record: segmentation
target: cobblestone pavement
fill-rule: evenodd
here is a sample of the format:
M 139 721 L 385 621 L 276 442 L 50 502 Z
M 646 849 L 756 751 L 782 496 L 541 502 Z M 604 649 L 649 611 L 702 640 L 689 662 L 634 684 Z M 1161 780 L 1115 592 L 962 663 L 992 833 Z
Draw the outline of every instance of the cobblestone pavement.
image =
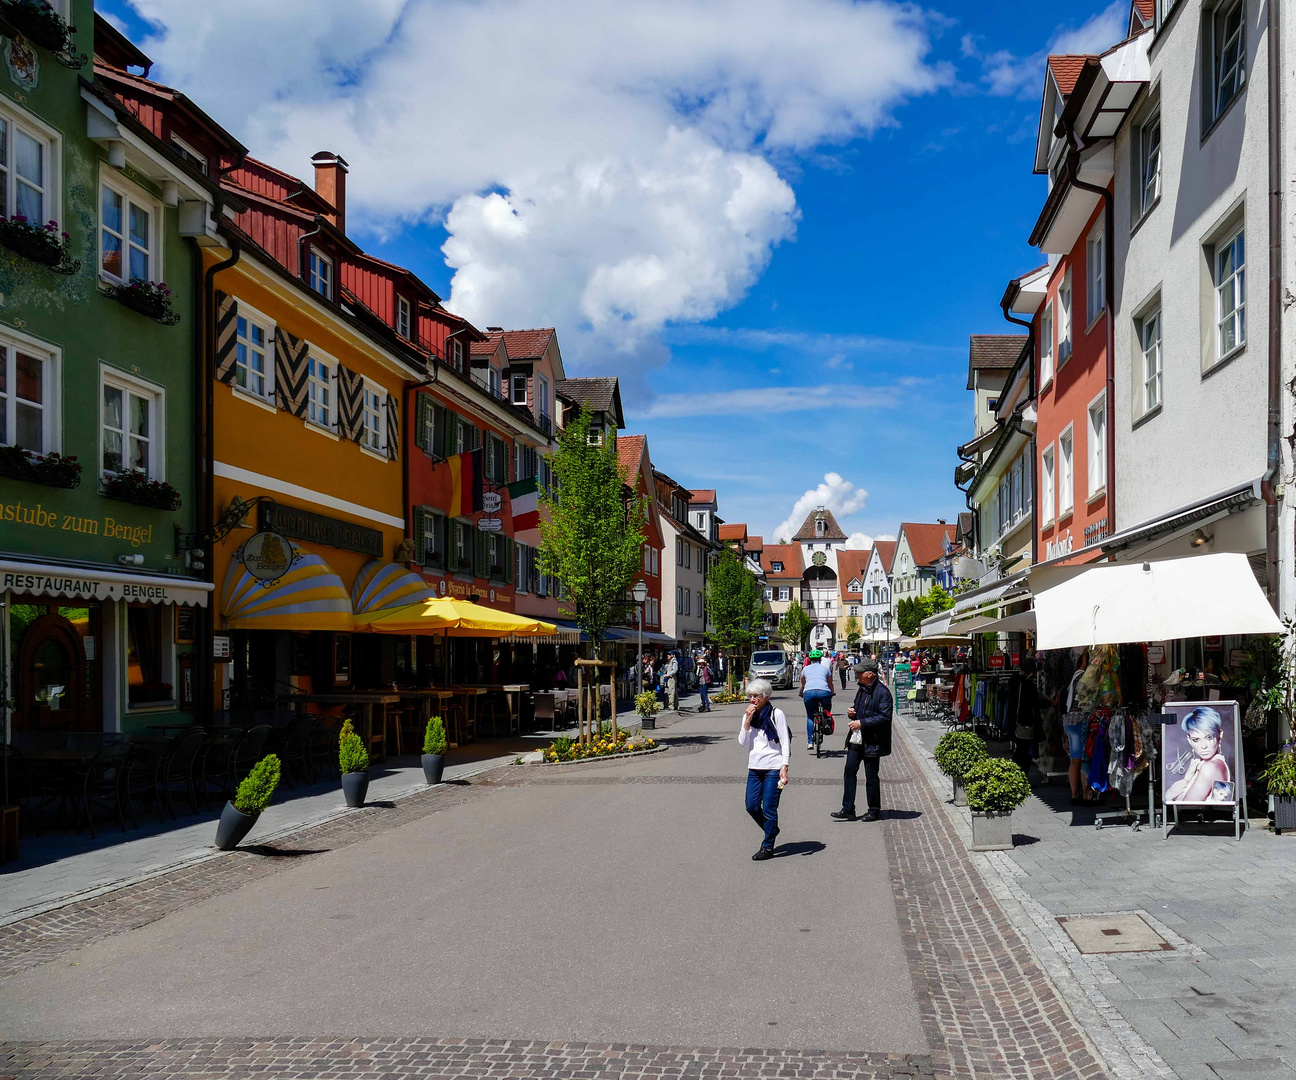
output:
M 1040 952 L 1050 952 L 1063 978 L 1068 971 L 1111 1036 L 1119 1042 L 1135 1068 L 1127 1075 L 1188 1080 L 1296 1080 L 1296 922 L 1291 918 L 1296 890 L 1296 837 L 1272 835 L 1258 818 L 1238 842 L 1229 829 L 1184 828 L 1163 840 L 1160 829 L 1094 828 L 1093 809 L 1071 808 L 1065 786 L 1037 787 L 1036 796 L 1014 814 L 1015 849 L 979 856 L 1031 924 Z M 1115 955 L 1081 954 L 1056 921 L 1060 916 L 1138 912 L 1174 946 L 1172 950 Z M 900 720 L 926 748 L 933 746 L 942 729 L 935 722 Z M 967 810 L 946 806 L 946 817 L 965 822 Z
M 384 1037 L 362 1038 L 179 1038 L 10 1042 L 0 1045 L 0 1077 L 132 1077 L 150 1074 L 183 1077 L 277 1076 L 289 1078 L 433 1076 L 638 1078 L 713 1077 L 897 1078 L 902 1077 L 1056 1080 L 1110 1075 L 1069 1007 L 967 854 L 955 822 L 941 806 L 917 756 L 898 738 L 895 754 L 883 764 L 884 801 L 893 812 L 881 828 L 898 922 L 928 1053 L 851 1053 L 805 1049 L 726 1049 L 597 1042 Z M 730 724 L 738 713 L 734 717 L 692 718 L 677 727 L 679 743 L 671 753 L 624 763 L 596 763 L 587 771 L 504 768 L 453 790 L 429 792 L 282 838 L 261 853 L 238 853 L 0 928 L 0 976 L 9 976 L 309 862 L 350 844 L 521 785 L 581 792 L 663 785 L 681 792 L 741 782 L 741 776 L 719 771 L 701 750 L 715 738 L 689 735 L 702 725 Z M 831 810 L 836 762 L 798 762 L 792 789 Z M 824 993 L 856 996 L 862 1010 L 887 999 L 890 988 L 873 984 L 865 965 L 856 987 L 824 987 Z M 864 941 L 871 930 L 866 912 L 831 916 L 838 929 L 857 927 Z M 830 824 L 834 844 L 875 826 Z

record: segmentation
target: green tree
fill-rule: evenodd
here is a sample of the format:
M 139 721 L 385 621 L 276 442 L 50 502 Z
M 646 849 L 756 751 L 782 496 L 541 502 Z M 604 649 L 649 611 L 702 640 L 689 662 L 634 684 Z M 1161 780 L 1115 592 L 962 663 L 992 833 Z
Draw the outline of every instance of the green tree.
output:
M 589 637 L 596 657 L 600 657 L 607 628 L 626 617 L 627 593 L 643 566 L 645 497 L 635 494 L 626 497 L 627 483 L 633 491 L 636 477 L 622 478 L 610 439 L 599 445 L 589 445 L 588 434 L 592 415 L 585 407 L 559 434 L 557 449 L 550 459 L 556 491 L 542 491 L 540 498 L 541 565 L 543 572 L 561 581 L 565 592 L 563 612 L 571 617 Z
M 921 600 L 924 610 L 924 618 L 947 610 L 954 605 L 954 598 L 939 583 L 935 583 L 928 592 Z
M 915 636 L 921 623 L 921 616 L 916 609 L 918 603 L 914 599 L 905 597 L 899 600 L 897 604 L 896 623 L 901 634 L 907 636 Z
M 799 649 L 803 647 L 806 638 L 813 626 L 812 620 L 797 600 L 793 600 L 781 619 L 778 630 L 780 638 L 786 643 L 790 644 Z
M 861 636 L 861 626 L 857 616 L 852 615 L 848 617 L 843 625 L 843 630 L 846 638 L 848 649 L 854 650 Z
M 707 636 L 732 655 L 738 652 L 745 652 L 763 631 L 765 618 L 761 591 L 755 576 L 732 550 L 722 549 L 708 573 L 705 586 L 707 611 L 712 627 Z M 728 664 L 731 675 L 738 665 Z

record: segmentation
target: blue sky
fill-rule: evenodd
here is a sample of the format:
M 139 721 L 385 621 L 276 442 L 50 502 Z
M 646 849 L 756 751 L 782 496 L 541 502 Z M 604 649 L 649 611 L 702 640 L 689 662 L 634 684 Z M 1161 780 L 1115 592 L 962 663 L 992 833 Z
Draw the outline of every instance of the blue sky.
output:
M 774 540 L 777 528 L 823 498 L 851 534 L 894 535 L 901 521 L 953 517 L 964 505 L 952 482 L 956 446 L 971 433 L 965 350 L 970 332 L 1012 332 L 996 305 L 1008 280 L 1044 260 L 1025 243 L 1046 192 L 1030 163 L 1046 51 L 1099 51 L 1119 39 L 1127 10 L 1122 6 L 950 3 L 920 10 L 834 0 L 693 4 L 646 0 L 631 26 L 620 5 L 492 0 L 473 5 L 422 0 L 319 1 L 319 25 L 303 35 L 301 16 L 247 0 L 101 0 L 100 5 L 158 60 L 153 76 L 181 87 L 260 156 L 305 177 L 312 150 L 334 148 L 352 162 L 350 234 L 373 253 L 410 267 L 477 324 L 557 325 L 569 374 L 619 374 L 631 432 L 646 432 L 655 464 L 685 485 L 718 488 L 722 515 Z M 450 59 L 435 51 L 461 39 L 471 45 Z M 250 38 L 266 51 L 246 57 Z

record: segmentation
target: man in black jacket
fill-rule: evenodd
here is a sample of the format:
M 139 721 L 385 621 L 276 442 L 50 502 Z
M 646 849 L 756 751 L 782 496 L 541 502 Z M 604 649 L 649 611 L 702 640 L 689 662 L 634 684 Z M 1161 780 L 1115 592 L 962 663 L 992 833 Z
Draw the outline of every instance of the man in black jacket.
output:
M 858 687 L 854 703 L 848 710 L 850 721 L 847 737 L 842 810 L 830 814 L 836 820 L 851 820 L 855 818 L 855 799 L 859 766 L 864 762 L 868 811 L 861 820 L 872 822 L 881 818 L 880 782 L 879 778 L 880 758 L 891 754 L 892 695 L 879 677 L 877 660 L 867 656 L 855 669 Z

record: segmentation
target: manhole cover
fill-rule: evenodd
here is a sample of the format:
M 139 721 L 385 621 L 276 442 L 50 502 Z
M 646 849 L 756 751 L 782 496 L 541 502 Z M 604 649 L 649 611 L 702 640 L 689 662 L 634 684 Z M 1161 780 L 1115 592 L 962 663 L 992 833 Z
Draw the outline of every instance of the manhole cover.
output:
M 1162 951 L 1172 951 L 1175 947 L 1148 924 L 1140 915 L 1132 913 L 1115 913 L 1101 915 L 1063 916 L 1057 920 L 1082 953 L 1120 953 Z

